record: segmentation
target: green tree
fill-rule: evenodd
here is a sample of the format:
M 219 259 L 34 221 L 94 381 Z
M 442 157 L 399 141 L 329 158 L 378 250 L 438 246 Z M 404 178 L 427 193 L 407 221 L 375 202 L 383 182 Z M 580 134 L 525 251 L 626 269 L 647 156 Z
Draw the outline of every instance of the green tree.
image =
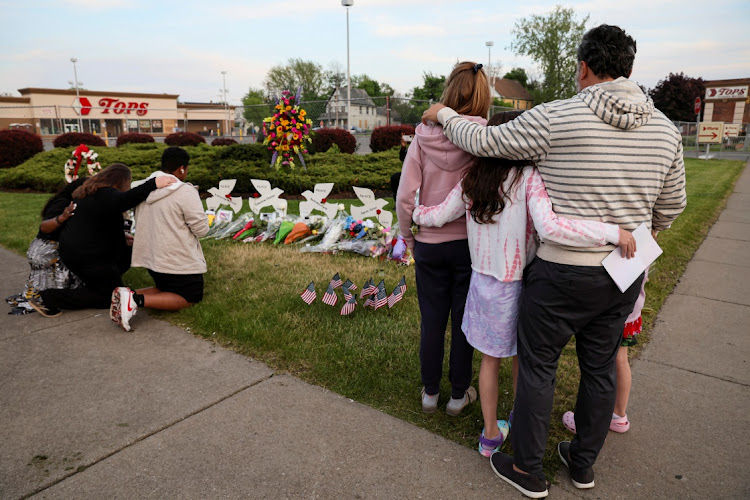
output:
M 502 78 L 514 80 L 518 82 L 526 89 L 528 85 L 528 76 L 523 68 L 517 67 L 506 73 Z
M 392 96 L 394 92 L 393 88 L 388 83 L 381 83 L 371 78 L 367 74 L 357 75 L 351 78 L 353 88 L 357 88 L 364 89 L 370 97 Z
M 423 75 L 423 87 L 416 87 L 412 90 L 411 97 L 418 100 L 427 100 L 438 101 L 442 95 L 444 89 L 446 77 L 444 75 L 436 76 L 431 73 L 425 72 Z
M 574 19 L 575 14 L 573 8 L 565 8 L 558 5 L 553 11 L 545 15 L 534 15 L 517 21 L 512 32 L 514 39 L 510 47 L 516 54 L 529 56 L 540 66 L 543 77 L 542 87 L 537 94 L 531 92 L 537 102 L 544 102 L 571 97 L 576 94 L 575 79 L 577 60 L 577 47 L 585 31 L 585 26 L 589 18 L 587 14 L 580 23 Z
M 244 96 L 242 101 L 244 106 L 243 115 L 248 124 L 252 126 L 261 126 L 262 120 L 272 114 L 273 100 L 267 96 L 264 90 L 256 88 L 250 87 L 247 94 Z
M 279 96 L 283 90 L 289 90 L 294 93 L 298 87 L 302 85 L 302 101 L 318 100 L 326 98 L 325 87 L 326 79 L 322 66 L 312 61 L 307 61 L 297 58 L 290 58 L 285 65 L 273 66 L 268 72 L 264 81 L 264 86 L 267 93 L 272 96 Z

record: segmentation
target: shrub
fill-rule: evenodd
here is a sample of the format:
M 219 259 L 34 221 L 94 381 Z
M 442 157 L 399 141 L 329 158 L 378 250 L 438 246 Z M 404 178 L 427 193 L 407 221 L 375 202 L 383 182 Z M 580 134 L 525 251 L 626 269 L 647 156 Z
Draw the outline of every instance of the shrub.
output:
M 178 132 L 167 135 L 164 142 L 169 146 L 196 146 L 202 143 L 205 143 L 205 139 L 201 136 L 197 134 L 189 132 Z
M 212 146 L 225 146 L 230 145 L 237 144 L 237 141 L 231 138 L 216 138 L 218 139 L 214 139 L 211 143 Z
M 376 152 L 385 151 L 400 145 L 401 139 L 403 135 L 413 135 L 415 132 L 415 128 L 410 125 L 398 125 L 396 126 L 384 126 L 375 128 L 372 132 L 370 146 L 372 152 Z
M 53 142 L 54 148 L 61 148 L 76 147 L 82 144 L 94 147 L 106 147 L 106 144 L 103 139 L 93 134 L 76 132 L 69 132 L 58 136 Z
M 2 130 L 0 133 L 0 168 L 5 168 L 14 167 L 24 162 L 38 153 L 43 151 L 43 145 L 41 137 L 35 134 L 22 130 Z
M 312 190 L 316 183 L 334 182 L 334 193 L 351 193 L 353 185 L 377 191 L 390 191 L 390 175 L 401 170 L 402 165 L 396 149 L 364 155 L 354 155 L 334 152 L 335 147 L 325 153 L 306 154 L 307 171 L 300 166 L 294 170 L 284 167 L 278 170 L 269 167 L 271 153 L 261 144 L 238 144 L 219 148 L 210 146 L 204 143 L 194 147 L 186 147 L 191 159 L 188 180 L 204 191 L 217 185 L 221 179 L 237 179 L 234 193 L 251 193 L 255 191 L 250 179 L 264 179 L 285 191 L 285 195 L 296 195 L 305 190 Z M 0 169 L 0 186 L 6 188 L 31 189 L 52 193 L 64 185 L 63 166 L 71 154 L 69 150 L 59 148 L 40 153 L 14 168 Z M 116 162 L 124 163 L 130 167 L 135 180 L 143 179 L 159 168 L 161 155 L 167 146 L 160 143 L 135 143 L 116 148 L 103 148 L 98 159 L 104 167 Z
M 151 143 L 155 142 L 153 136 L 147 134 L 143 134 L 136 132 L 131 132 L 118 136 L 116 143 L 117 147 L 121 146 L 125 144 L 134 143 Z
M 353 154 L 356 149 L 356 139 L 351 133 L 344 129 L 336 128 L 323 128 L 313 133 L 310 151 L 314 153 L 320 153 L 328 151 L 335 143 L 343 153 Z

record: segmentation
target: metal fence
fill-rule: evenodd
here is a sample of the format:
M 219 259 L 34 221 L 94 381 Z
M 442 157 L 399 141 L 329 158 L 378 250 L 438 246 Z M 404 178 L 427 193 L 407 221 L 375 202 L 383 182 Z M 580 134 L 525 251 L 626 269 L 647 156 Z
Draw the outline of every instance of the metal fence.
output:
M 750 136 L 747 132 L 750 125 L 744 123 L 740 129 L 740 135 L 732 137 L 725 137 L 720 144 L 712 144 L 709 148 L 711 152 L 715 152 L 750 153 Z M 694 122 L 675 121 L 674 123 L 682 135 L 683 150 L 688 151 L 706 151 L 706 144 L 697 143 L 697 136 L 698 124 Z

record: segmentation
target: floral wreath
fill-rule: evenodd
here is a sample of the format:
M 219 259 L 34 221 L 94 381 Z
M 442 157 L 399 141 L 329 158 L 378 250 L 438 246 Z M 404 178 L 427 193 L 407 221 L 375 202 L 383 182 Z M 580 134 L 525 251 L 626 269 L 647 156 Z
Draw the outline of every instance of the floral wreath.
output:
M 298 87 L 296 95 L 292 95 L 288 90 L 283 91 L 280 99 L 277 99 L 273 116 L 264 119 L 263 130 L 265 137 L 263 144 L 267 146 L 269 150 L 274 151 L 271 161 L 271 166 L 278 169 L 283 165 L 287 165 L 293 169 L 295 165 L 293 155 L 296 154 L 305 170 L 306 166 L 302 153 L 308 153 L 305 144 L 312 142 L 309 134 L 312 123 L 310 119 L 306 118 L 306 111 L 299 106 L 302 87 Z
M 84 144 L 80 144 L 72 153 L 71 157 L 65 162 L 64 171 L 66 182 L 71 183 L 79 178 L 78 173 L 82 160 L 85 159 L 87 168 L 90 176 L 95 175 L 101 168 L 101 164 L 97 161 L 98 155 Z

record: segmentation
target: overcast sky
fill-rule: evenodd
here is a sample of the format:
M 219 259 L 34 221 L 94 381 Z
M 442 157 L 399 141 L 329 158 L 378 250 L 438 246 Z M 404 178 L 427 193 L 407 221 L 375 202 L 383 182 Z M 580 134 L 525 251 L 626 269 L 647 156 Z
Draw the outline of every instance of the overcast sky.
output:
M 346 11 L 339 0 L 227 0 L 209 1 L 97 0 L 0 0 L 0 48 L 0 91 L 18 95 L 17 89 L 26 87 L 69 88 L 74 75 L 70 57 L 77 57 L 78 78 L 88 90 L 181 94 L 180 101 L 218 101 L 222 83 L 221 70 L 225 70 L 230 103 L 239 103 L 249 86 L 260 87 L 269 68 L 293 57 L 316 61 L 326 68 L 335 63 L 346 71 Z M 503 73 L 519 65 L 533 74 L 537 71 L 532 61 L 515 56 L 510 49 L 514 22 L 526 16 L 548 12 L 559 2 L 542 0 L 515 1 L 355 0 L 350 12 L 351 75 L 365 73 L 404 94 L 422 83 L 423 72 L 447 75 L 457 60 L 489 61 L 485 41 L 493 41 L 492 64 L 501 64 Z M 603 23 L 619 25 L 637 40 L 638 52 L 632 78 L 650 89 L 671 72 L 707 79 L 750 78 L 750 0 L 629 0 L 611 1 L 568 1 L 562 5 L 574 8 L 579 20 L 589 14 L 588 28 Z

